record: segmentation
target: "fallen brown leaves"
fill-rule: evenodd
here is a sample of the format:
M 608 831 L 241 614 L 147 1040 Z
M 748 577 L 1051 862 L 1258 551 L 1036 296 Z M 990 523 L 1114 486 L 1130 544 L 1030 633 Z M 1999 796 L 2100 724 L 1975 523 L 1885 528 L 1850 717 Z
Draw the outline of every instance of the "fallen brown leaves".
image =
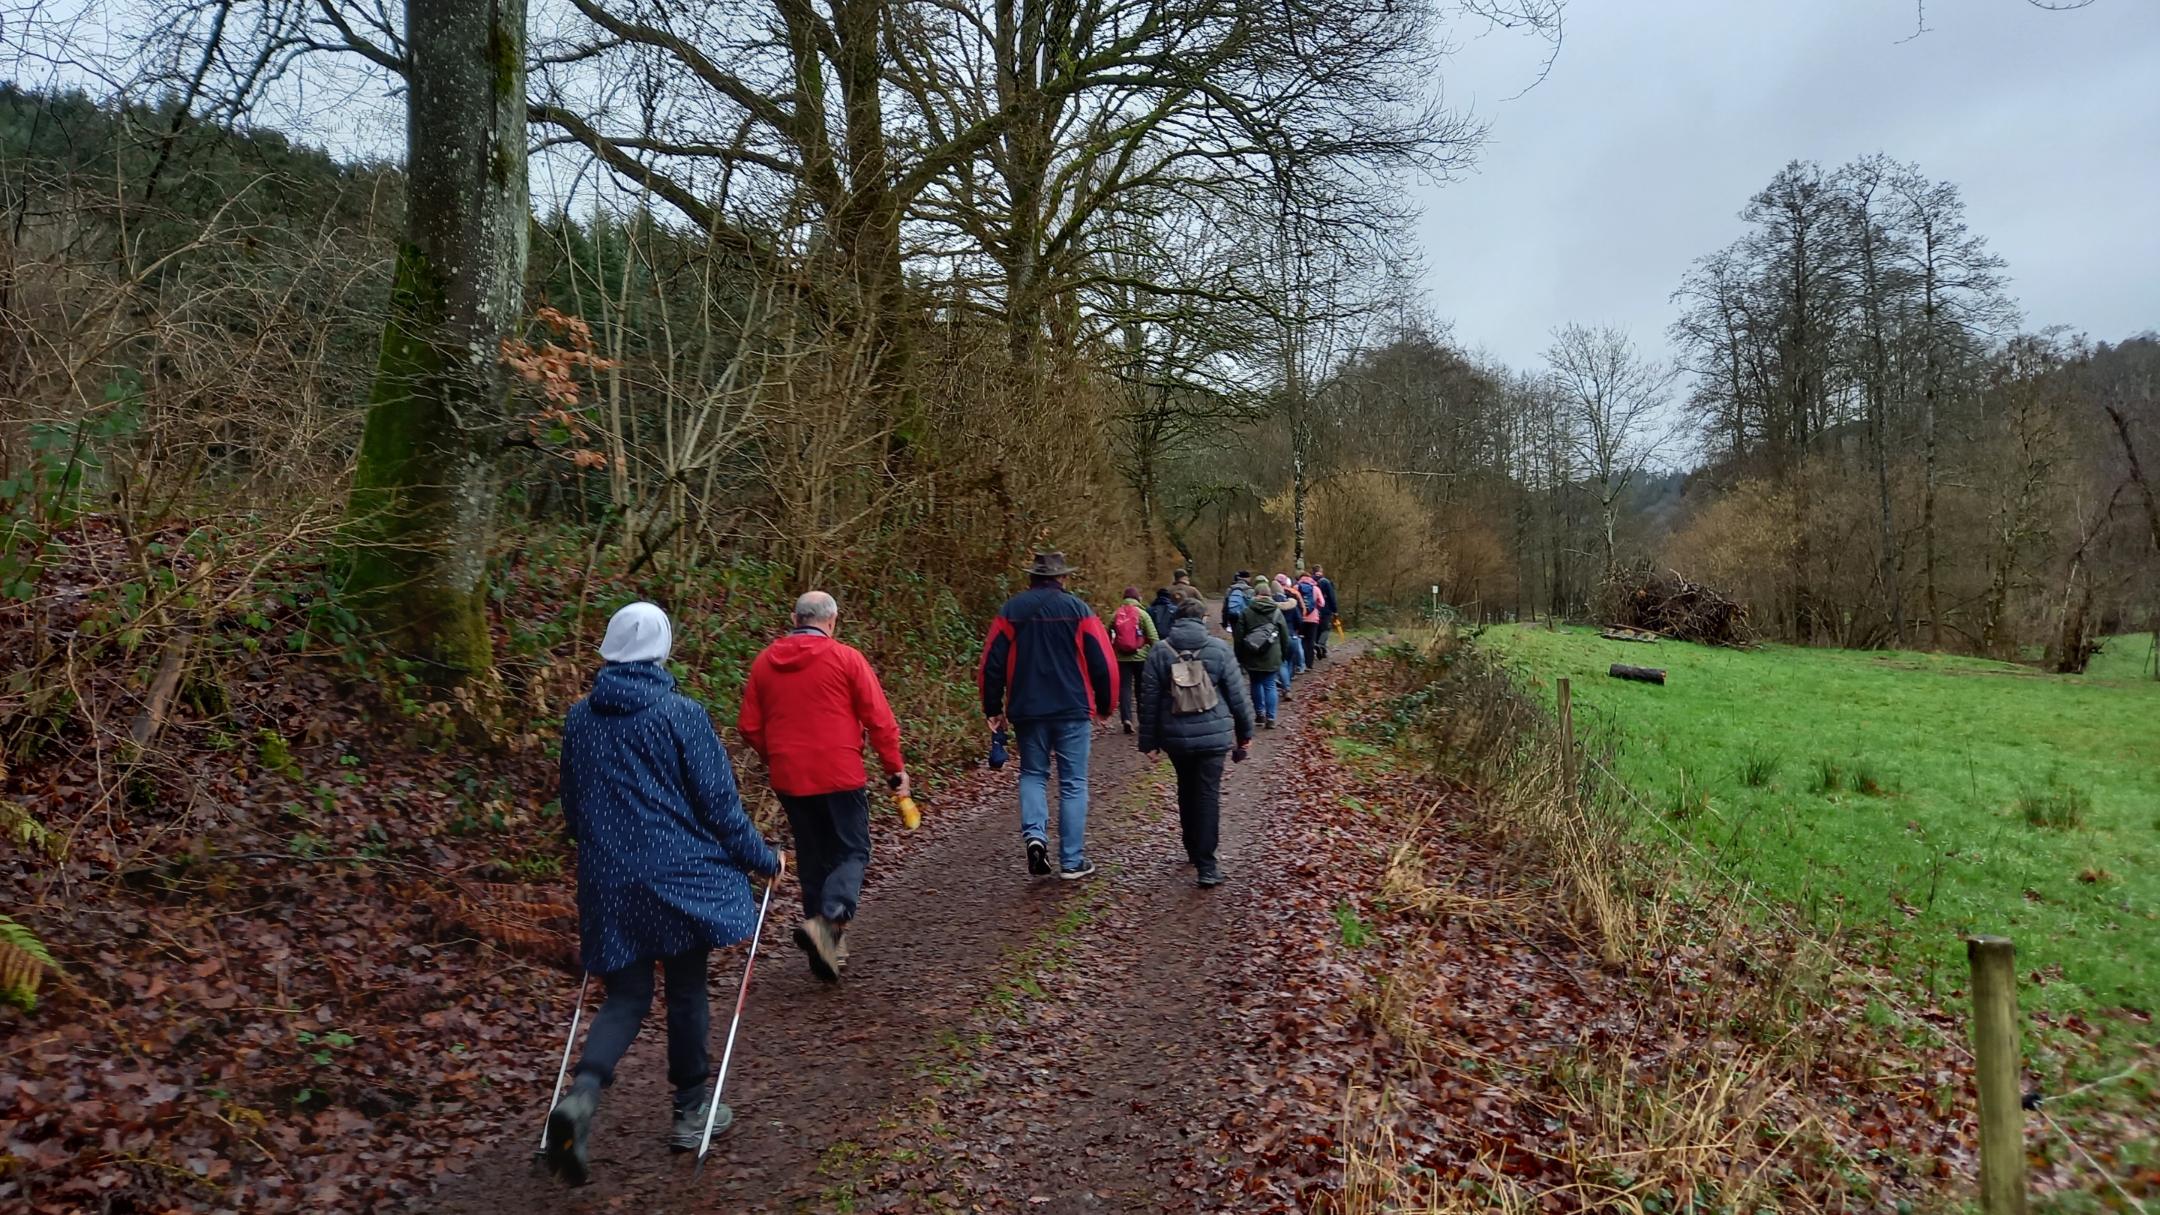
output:
M 45 941 L 65 970 L 45 973 L 36 1011 L 0 1010 L 0 1209 L 40 1212 L 317 1211 L 421 1207 L 439 1178 L 537 1130 L 576 990 L 572 857 L 554 813 L 553 714 L 582 692 L 590 658 L 516 657 L 507 609 L 497 620 L 508 728 L 484 747 L 463 741 L 459 706 L 393 703 L 328 650 L 323 607 L 307 590 L 320 571 L 281 562 L 228 561 L 210 589 L 227 608 L 202 617 L 198 658 L 154 747 L 129 749 L 153 646 L 138 670 L 112 627 L 131 569 L 116 531 L 91 520 L 47 570 L 38 606 L 0 606 L 0 667 L 37 676 L 0 684 L 0 805 L 18 806 L 31 826 L 0 838 L 0 906 Z M 505 577 L 523 627 L 563 627 L 577 602 L 518 561 Z M 908 850 L 888 814 L 874 828 L 883 857 Z M 192 566 L 178 533 L 134 538 L 170 548 L 183 576 Z M 935 835 L 949 811 L 935 806 L 921 836 Z M 736 964 L 716 958 L 716 983 Z

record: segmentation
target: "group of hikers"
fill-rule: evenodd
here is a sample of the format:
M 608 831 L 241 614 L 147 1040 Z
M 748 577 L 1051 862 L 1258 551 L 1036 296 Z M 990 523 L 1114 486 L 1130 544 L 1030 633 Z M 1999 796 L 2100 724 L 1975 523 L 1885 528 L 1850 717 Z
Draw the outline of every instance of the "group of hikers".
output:
M 654 1001 L 656 966 L 666 981 L 672 1151 L 693 1151 L 733 1118 L 712 1087 L 706 976 L 710 952 L 752 937 L 762 916 L 749 879 L 778 880 L 786 862 L 749 820 L 730 761 L 703 706 L 673 689 L 671 621 L 658 605 L 634 602 L 612 616 L 600 647 L 603 668 L 564 722 L 560 786 L 564 823 L 577 846 L 581 965 L 606 992 L 567 1086 L 549 1112 L 542 1154 L 556 1174 L 578 1185 L 590 1175 L 589 1137 L 600 1098 Z M 1224 765 L 1245 760 L 1257 729 L 1272 728 L 1295 675 L 1322 659 L 1339 610 L 1333 585 L 1321 568 L 1267 579 L 1241 570 L 1223 596 L 1223 638 L 1210 626 L 1208 602 L 1181 569 L 1147 606 L 1130 586 L 1107 623 L 1066 584 L 1077 571 L 1059 551 L 1041 551 L 1025 569 L 1029 586 L 1006 601 L 988 630 L 977 670 L 994 765 L 1010 741 L 1017 748 L 1020 831 L 1027 872 L 1079 881 L 1097 871 L 1084 850 L 1094 723 L 1116 713 L 1143 755 L 1166 754 L 1175 772 L 1183 848 L 1202 888 L 1224 881 L 1217 854 Z M 897 720 L 866 656 L 838 639 L 839 607 L 832 595 L 812 589 L 796 599 L 789 630 L 756 657 L 744 689 L 737 728 L 762 761 L 790 825 L 803 914 L 792 936 L 818 980 L 837 982 L 848 964 L 847 937 L 871 853 L 865 739 L 896 798 L 910 795 Z M 1049 784 L 1054 761 L 1057 778 L 1057 858 L 1051 860 Z

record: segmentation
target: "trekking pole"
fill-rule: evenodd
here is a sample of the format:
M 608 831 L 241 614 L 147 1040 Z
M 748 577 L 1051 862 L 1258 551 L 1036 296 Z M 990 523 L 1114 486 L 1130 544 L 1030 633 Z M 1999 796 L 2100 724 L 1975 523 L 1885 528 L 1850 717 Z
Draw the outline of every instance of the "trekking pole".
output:
M 784 873 L 784 859 L 781 872 L 775 874 L 768 883 L 762 899 L 756 926 L 754 930 L 736 1006 L 726 1040 L 693 1173 L 693 1181 L 700 1175 L 712 1140 L 713 1129 L 741 1018 L 746 1002 L 763 927 L 773 890 Z
M 543 1117 L 543 1130 L 536 1156 L 545 1156 L 547 1148 L 547 1125 L 549 1116 L 560 1099 L 563 1084 L 582 1018 L 582 1011 L 589 986 L 589 974 L 581 973 L 581 981 L 576 1008 L 559 1067 L 558 1074 L 547 1112 Z

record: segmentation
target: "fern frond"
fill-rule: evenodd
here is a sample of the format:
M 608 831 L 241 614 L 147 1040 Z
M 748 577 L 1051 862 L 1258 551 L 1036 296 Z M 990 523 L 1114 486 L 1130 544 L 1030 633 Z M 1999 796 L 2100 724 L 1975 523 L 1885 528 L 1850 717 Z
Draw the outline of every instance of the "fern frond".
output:
M 57 971 L 61 968 L 40 939 L 29 929 L 5 915 L 0 915 L 0 943 L 19 949 L 42 965 Z

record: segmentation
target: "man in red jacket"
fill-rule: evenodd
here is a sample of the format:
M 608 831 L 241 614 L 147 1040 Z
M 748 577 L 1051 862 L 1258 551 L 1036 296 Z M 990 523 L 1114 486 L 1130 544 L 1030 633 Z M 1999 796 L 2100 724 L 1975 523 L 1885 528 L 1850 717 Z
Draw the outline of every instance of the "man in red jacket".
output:
M 816 977 L 834 982 L 846 961 L 845 930 L 855 914 L 870 847 L 866 772 L 862 754 L 866 732 L 897 796 L 909 795 L 910 783 L 901 752 L 899 728 L 875 673 L 859 650 L 835 640 L 838 608 L 831 594 L 809 590 L 796 601 L 791 632 L 768 646 L 751 665 L 738 723 L 741 734 L 766 762 L 770 781 L 787 814 L 794 837 L 805 919 L 794 935 Z

